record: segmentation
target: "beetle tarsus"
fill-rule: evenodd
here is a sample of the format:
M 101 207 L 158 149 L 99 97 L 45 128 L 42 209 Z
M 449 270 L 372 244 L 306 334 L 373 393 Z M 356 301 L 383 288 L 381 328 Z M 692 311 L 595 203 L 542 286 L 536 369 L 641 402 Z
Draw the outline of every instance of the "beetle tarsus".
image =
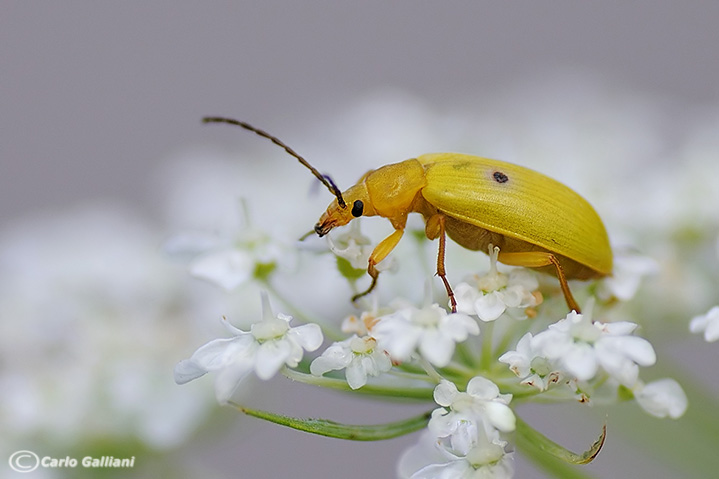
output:
M 451 308 L 452 313 L 457 313 L 457 303 L 452 289 L 445 275 L 439 275 L 442 280 L 446 289 Z

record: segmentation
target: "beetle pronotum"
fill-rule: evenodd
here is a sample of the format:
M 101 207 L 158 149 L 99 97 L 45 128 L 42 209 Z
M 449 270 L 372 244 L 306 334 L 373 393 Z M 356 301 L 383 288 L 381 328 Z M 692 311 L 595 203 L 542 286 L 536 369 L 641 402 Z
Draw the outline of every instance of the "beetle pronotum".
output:
M 224 117 L 206 117 L 204 123 L 226 123 L 242 127 L 270 140 L 284 149 L 312 172 L 335 196 L 313 229 L 320 237 L 360 216 L 380 216 L 388 219 L 396 230 L 377 245 L 369 257 L 367 270 L 373 281 L 367 290 L 352 297 L 353 301 L 373 290 L 376 285 L 379 273 L 376 267 L 398 244 L 404 232 L 408 214 L 414 211 L 424 216 L 426 236 L 431 240 L 439 238 L 437 273 L 445 286 L 453 311 L 456 311 L 456 300 L 446 276 L 444 263 L 446 236 L 467 249 L 487 251 L 489 243 L 499 247 L 498 261 L 508 265 L 530 267 L 557 276 L 568 307 L 580 312 L 566 280 L 599 278 L 612 273 L 612 252 L 605 228 L 599 216 L 588 202 L 565 185 L 542 174 L 529 169 L 501 161 L 457 153 L 435 153 L 383 166 L 367 173 L 353 186 L 342 193 L 329 177 L 320 173 L 303 158 L 277 138 L 244 122 Z

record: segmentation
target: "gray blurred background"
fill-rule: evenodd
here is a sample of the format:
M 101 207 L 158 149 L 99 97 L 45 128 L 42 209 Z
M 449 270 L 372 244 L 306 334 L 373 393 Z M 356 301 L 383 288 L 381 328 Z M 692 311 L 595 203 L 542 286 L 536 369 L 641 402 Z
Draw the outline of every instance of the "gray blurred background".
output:
M 125 197 L 142 205 L 148 191 L 142 177 L 154 165 L 182 147 L 198 143 L 233 141 L 231 136 L 198 127 L 198 119 L 205 114 L 239 115 L 269 128 L 304 121 L 316 112 L 342 105 L 377 87 L 392 86 L 405 89 L 435 105 L 462 103 L 463 97 L 560 68 L 581 68 L 673 102 L 677 119 L 687 118 L 696 107 L 716 102 L 719 91 L 719 5 L 714 1 L 678 2 L 656 0 L 635 2 L 554 2 L 550 5 L 534 1 L 498 2 L 315 2 L 117 2 L 100 6 L 93 2 L 4 2 L 0 19 L 0 159 L 0 219 L 8 219 L 50 204 L 65 203 L 99 195 Z
M 241 117 L 273 131 L 303 131 L 301 126 L 323 114 L 332 114 L 371 91 L 389 87 L 403 89 L 441 110 L 444 105 L 461 105 L 467 97 L 562 70 L 576 70 L 656 98 L 679 126 L 707 107 L 717 107 L 719 96 L 719 3 L 712 1 L 567 2 L 466 2 L 370 1 L 359 2 L 279 1 L 251 2 L 37 2 L 3 1 L 0 16 L 0 225 L 35 211 L 95 198 L 119 198 L 156 217 L 150 173 L 171 156 L 195 145 L 236 145 L 240 140 L 226 131 L 203 128 L 198 119 L 211 113 Z M 197 470 L 210 465 L 218 474 L 241 478 L 310 477 L 390 477 L 398 451 L 415 438 L 372 444 L 338 443 L 238 418 L 237 425 L 253 432 L 230 439 L 198 441 L 193 462 Z M 374 416 L 368 403 L 334 394 L 326 406 L 327 417 L 355 422 L 376 422 L 406 414 L 398 407 Z M 299 396 L 311 403 L 326 398 L 326 393 L 304 386 Z M 595 435 L 584 430 L 575 441 L 588 444 Z M 317 456 L 316 470 L 301 458 L 309 454 Z M 286 139 L 301 152 L 302 139 Z M 517 477 L 531 477 L 529 470 L 521 467 Z M 223 415 L 228 423 L 236 419 L 231 410 Z M 300 462 L 308 475 L 296 472 Z M 595 472 L 602 472 L 601 455 Z

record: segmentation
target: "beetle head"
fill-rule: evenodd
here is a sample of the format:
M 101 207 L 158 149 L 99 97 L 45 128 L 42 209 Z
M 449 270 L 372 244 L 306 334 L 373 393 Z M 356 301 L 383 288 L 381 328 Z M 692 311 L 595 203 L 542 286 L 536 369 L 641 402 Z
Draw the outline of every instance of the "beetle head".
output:
M 338 199 L 333 200 L 320 218 L 314 229 L 317 234 L 321 237 L 325 235 L 335 227 L 346 225 L 352 220 L 361 216 L 371 216 L 376 214 L 369 199 L 369 194 L 363 181 L 342 193 L 341 197 L 344 199 L 345 205 L 343 206 L 339 204 Z

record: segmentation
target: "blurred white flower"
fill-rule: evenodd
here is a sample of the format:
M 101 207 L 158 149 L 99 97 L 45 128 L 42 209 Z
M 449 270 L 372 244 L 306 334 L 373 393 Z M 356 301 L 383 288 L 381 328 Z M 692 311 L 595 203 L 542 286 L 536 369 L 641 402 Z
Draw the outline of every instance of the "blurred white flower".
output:
M 645 385 L 639 381 L 633 391 L 638 404 L 647 412 L 652 415 L 661 418 L 668 417 L 676 419 L 682 416 L 688 407 L 688 400 L 686 395 L 682 388 L 674 379 L 668 378 L 664 378 Z
M 175 381 L 179 384 L 183 384 L 202 376 L 208 372 L 216 372 L 215 390 L 218 401 L 223 404 L 228 401 L 243 379 L 253 370 L 260 379 L 267 380 L 274 376 L 282 366 L 296 367 L 303 356 L 303 350 L 314 351 L 321 345 L 323 338 L 320 327 L 315 324 L 307 324 L 292 328 L 288 325 L 292 317 L 281 314 L 275 316 L 271 309 L 267 295 L 264 291 L 262 295 L 263 313 L 262 320 L 253 324 L 249 333 L 231 326 L 225 319 L 224 324 L 235 337 L 227 339 L 216 339 L 199 348 L 190 358 L 177 364 L 174 371 Z
M 534 336 L 535 346 L 543 356 L 559 364 L 561 369 L 581 381 L 593 379 L 600 367 L 620 383 L 630 388 L 634 386 L 638 377 L 638 366 L 648 366 L 655 363 L 656 355 L 652 346 L 646 339 L 630 335 L 638 326 L 630 322 L 601 323 L 592 321 L 589 314 L 581 315 L 572 310 L 565 318 L 549 326 L 547 330 L 541 332 Z
M 442 367 L 446 366 L 450 361 L 454 352 L 456 343 L 464 341 L 471 335 L 478 335 L 480 331 L 477 322 L 469 316 L 458 313 L 448 314 L 446 310 L 434 303 L 421 308 L 407 307 L 385 316 L 380 317 L 371 330 L 372 335 L 378 342 L 379 346 L 387 351 L 394 361 L 407 361 L 416 348 L 422 356 L 435 366 Z
M 371 311 L 363 311 L 359 317 L 352 315 L 348 316 L 342 323 L 341 328 L 342 332 L 349 334 L 353 333 L 359 336 L 367 336 L 372 328 L 378 322 L 378 316 L 376 303 Z M 376 296 L 373 297 L 374 301 L 376 301 Z
M 659 270 L 659 265 L 654 259 L 636 254 L 623 253 L 615 250 L 613 271 L 612 275 L 603 278 L 599 283 L 597 291 L 597 296 L 604 300 L 609 300 L 615 298 L 623 301 L 627 301 L 634 297 L 640 285 L 641 281 L 644 277 L 656 274 Z
M 286 248 L 267 234 L 255 228 L 249 227 L 240 233 L 236 239 L 229 244 L 217 247 L 203 254 L 192 260 L 189 266 L 191 275 L 210 281 L 227 290 L 231 290 L 252 278 L 263 279 L 274 269 L 283 258 L 283 252 Z
M 4 393 L 0 397 L 0 425 L 5 441 L 31 437 L 73 445 L 97 439 L 125 441 L 131 437 L 154 449 L 174 447 L 186 440 L 215 406 L 204 390 L 195 387 L 180 396 L 168 373 L 172 366 L 171 358 L 180 354 L 202 330 L 193 318 L 201 307 L 175 268 L 165 262 L 158 250 L 162 234 L 120 204 L 98 202 L 23 219 L 0 232 L 0 315 L 4 320 L 0 322 L 0 387 Z
M 264 279 L 280 265 L 290 264 L 291 249 L 285 244 L 257 227 L 248 224 L 240 230 L 233 232 L 230 237 L 224 238 L 206 233 L 182 233 L 171 238 L 164 244 L 164 250 L 172 257 L 189 259 L 189 271 L 193 276 L 210 282 L 228 291 L 232 290 L 253 279 Z
M 345 369 L 346 379 L 351 389 L 358 389 L 366 384 L 368 376 L 377 376 L 392 369 L 392 363 L 388 354 L 383 350 L 377 348 L 376 340 L 371 337 L 361 337 L 355 336 L 341 342 L 336 342 L 331 345 L 318 357 L 311 362 L 310 369 L 312 374 L 320 376 L 329 371 Z
M 690 332 L 698 334 L 703 332 L 705 341 L 712 342 L 719 340 L 719 306 L 713 306 L 706 314 L 697 316 L 690 321 L 689 328 Z
M 484 276 L 475 276 L 472 280 L 460 283 L 454 288 L 455 298 L 457 302 L 457 311 L 465 314 L 476 315 L 483 321 L 487 322 L 496 320 L 506 311 L 510 316 L 516 319 L 526 319 L 526 310 L 541 303 L 541 295 L 537 292 L 539 284 L 534 273 L 522 268 L 512 269 L 509 274 L 502 273 L 497 270 L 497 260 L 500 248 L 490 245 L 489 249 L 490 263 L 490 271 Z

